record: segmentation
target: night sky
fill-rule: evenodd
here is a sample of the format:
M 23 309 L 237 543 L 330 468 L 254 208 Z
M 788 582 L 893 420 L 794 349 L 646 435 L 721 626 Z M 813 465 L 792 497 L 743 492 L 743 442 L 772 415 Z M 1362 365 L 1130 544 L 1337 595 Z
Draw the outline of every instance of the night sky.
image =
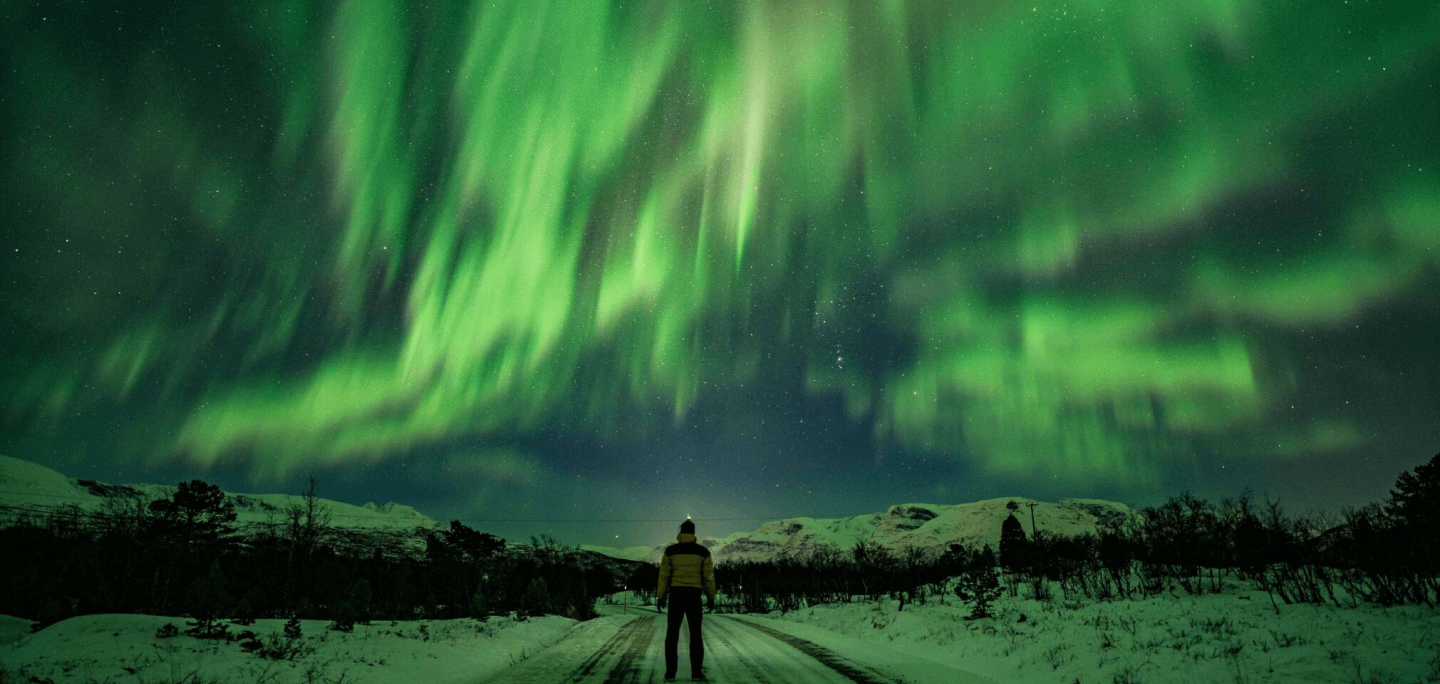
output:
M 1250 487 L 1301 514 L 1380 500 L 1398 476 L 1440 450 L 1440 3 L 1407 1 L 1087 0 L 1029 2 L 439 2 L 248 0 L 241 2 L 7 2 L 0 10 L 0 281 L 0 452 L 106 482 L 171 482 L 200 476 L 233 491 L 298 491 L 307 473 L 320 478 L 322 495 L 354 503 L 398 501 L 516 539 L 548 532 L 566 543 L 662 544 L 688 513 L 704 535 L 751 529 L 766 519 L 873 512 L 901 502 L 953 503 L 1000 496 L 1100 497 L 1147 505 L 1186 489 L 1214 499 Z

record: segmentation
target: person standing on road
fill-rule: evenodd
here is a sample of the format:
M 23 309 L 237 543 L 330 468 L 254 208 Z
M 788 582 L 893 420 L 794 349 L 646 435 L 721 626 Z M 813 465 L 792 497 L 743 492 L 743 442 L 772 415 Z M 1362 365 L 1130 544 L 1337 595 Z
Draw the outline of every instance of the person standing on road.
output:
M 708 681 L 703 672 L 704 649 L 701 628 L 701 594 L 706 595 L 708 611 L 714 612 L 716 589 L 710 550 L 696 542 L 694 522 L 688 519 L 680 525 L 677 543 L 666 547 L 660 567 L 657 594 L 657 607 L 663 611 L 669 605 L 665 650 L 666 668 L 664 682 L 674 682 L 678 666 L 678 646 L 681 621 L 688 621 L 690 636 L 689 652 L 692 681 Z

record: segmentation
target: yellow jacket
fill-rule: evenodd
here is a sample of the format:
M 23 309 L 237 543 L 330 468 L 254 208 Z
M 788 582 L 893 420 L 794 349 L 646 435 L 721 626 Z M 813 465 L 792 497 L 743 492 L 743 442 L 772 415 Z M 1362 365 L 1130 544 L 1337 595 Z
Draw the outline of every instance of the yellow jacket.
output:
M 694 534 L 681 533 L 677 537 L 678 543 L 666 547 L 660 567 L 657 599 L 663 597 L 669 587 L 686 587 L 703 588 L 708 596 L 715 597 L 716 588 L 712 560 L 708 548 L 698 544 Z

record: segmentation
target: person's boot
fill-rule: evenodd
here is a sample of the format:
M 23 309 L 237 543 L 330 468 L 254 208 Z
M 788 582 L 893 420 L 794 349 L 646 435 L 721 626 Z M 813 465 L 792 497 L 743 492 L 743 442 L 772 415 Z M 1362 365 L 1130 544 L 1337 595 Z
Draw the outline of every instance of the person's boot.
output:
M 691 681 L 696 682 L 708 682 L 708 679 L 704 673 L 692 674 Z
M 675 682 L 677 678 L 673 675 L 668 674 L 663 676 L 663 682 Z

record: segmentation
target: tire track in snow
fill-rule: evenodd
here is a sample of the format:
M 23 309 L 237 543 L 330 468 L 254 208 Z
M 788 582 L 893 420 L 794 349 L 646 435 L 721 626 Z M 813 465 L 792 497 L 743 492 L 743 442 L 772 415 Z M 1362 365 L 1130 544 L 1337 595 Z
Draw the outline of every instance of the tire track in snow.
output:
M 616 664 L 607 675 L 604 684 L 628 684 L 639 681 L 641 672 L 637 664 L 644 659 L 654 640 L 656 620 L 654 617 L 646 617 L 630 623 L 636 627 L 630 631 L 629 643 Z M 574 681 L 580 681 L 578 677 Z
M 767 626 L 737 618 L 716 616 L 706 621 L 705 633 L 707 672 L 718 681 L 740 684 L 791 684 L 800 682 L 820 684 L 903 684 L 905 680 L 886 675 L 855 660 L 839 655 L 836 651 Z M 491 684 L 657 684 L 663 671 L 663 634 L 658 628 L 658 619 L 649 615 L 626 622 L 607 635 L 609 626 L 598 625 L 600 632 L 580 627 L 575 639 L 563 639 L 537 656 L 495 674 L 485 681 Z
M 894 684 L 892 680 L 860 666 L 828 649 L 807 640 L 784 633 L 762 625 L 742 620 L 731 620 L 736 623 L 741 624 L 787 644 L 818 661 L 822 664 L 858 684 Z
M 636 632 L 644 631 L 647 639 L 653 634 L 655 617 L 644 617 L 629 622 L 592 654 L 570 675 L 569 680 L 573 682 L 581 681 L 597 668 L 601 661 L 605 660 L 620 648 L 621 644 L 629 640 L 633 650 Z M 610 674 L 614 677 L 614 669 Z
M 729 619 L 721 620 L 711 618 L 705 630 L 707 636 L 713 636 L 718 645 L 723 646 L 752 674 L 754 681 L 760 684 L 767 684 L 773 681 L 767 674 L 744 649 L 736 643 L 735 637 L 726 625 L 736 621 Z

